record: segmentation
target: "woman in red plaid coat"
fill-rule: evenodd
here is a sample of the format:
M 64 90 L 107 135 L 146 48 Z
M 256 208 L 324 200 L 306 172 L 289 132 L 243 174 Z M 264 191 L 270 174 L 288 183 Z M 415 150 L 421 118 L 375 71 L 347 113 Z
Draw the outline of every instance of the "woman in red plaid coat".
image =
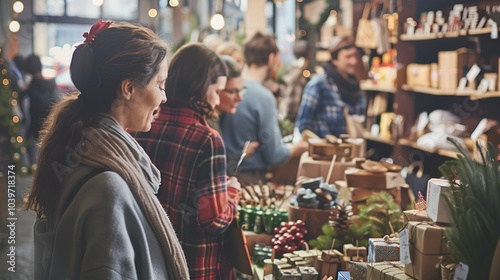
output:
M 162 182 L 158 196 L 172 223 L 186 256 L 191 279 L 236 279 L 230 258 L 224 233 L 237 214 L 237 204 L 240 197 L 240 185 L 235 177 L 227 177 L 225 149 L 221 136 L 207 125 L 206 118 L 212 115 L 215 107 L 220 103 L 219 94 L 226 84 L 226 69 L 218 56 L 204 45 L 195 43 L 184 46 L 173 55 L 170 66 L 166 83 L 167 103 L 163 104 L 157 118 L 152 124 L 152 128 L 149 132 L 137 134 L 136 139 L 150 156 L 153 162 L 161 172 Z

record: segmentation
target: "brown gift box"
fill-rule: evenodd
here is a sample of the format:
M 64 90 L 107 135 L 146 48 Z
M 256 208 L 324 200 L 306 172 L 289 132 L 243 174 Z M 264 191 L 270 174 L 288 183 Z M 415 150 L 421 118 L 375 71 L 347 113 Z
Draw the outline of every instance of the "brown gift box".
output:
M 438 52 L 438 64 L 439 86 L 440 90 L 441 89 L 457 90 L 459 80 L 465 75 L 468 70 L 476 61 L 476 55 L 474 51 L 466 48 L 460 48 L 453 51 L 442 51 Z
M 394 199 L 395 203 L 400 204 L 401 202 L 401 188 L 399 187 L 383 190 L 378 189 L 358 188 L 351 188 L 351 193 L 352 209 L 354 214 L 357 214 L 359 212 L 358 205 L 366 205 L 366 200 L 373 196 L 374 194 L 378 194 L 383 191 L 389 192 Z
M 340 161 L 342 157 L 351 159 L 353 156 L 353 148 L 351 144 L 343 143 L 335 144 L 329 143 L 323 139 L 308 139 L 309 147 L 308 151 L 310 156 L 314 159 L 321 160 L 331 160 L 334 155 L 337 155 L 336 161 Z
M 344 256 L 345 254 L 344 260 L 349 261 L 347 260 L 357 261 L 361 261 L 366 262 L 367 256 L 367 251 L 366 247 L 362 246 L 356 247 L 355 245 L 351 244 L 344 244 L 343 246 Z M 360 258 L 361 259 L 356 259 L 356 258 Z
M 408 222 L 409 242 L 410 256 L 412 263 L 405 265 L 405 273 L 417 279 L 422 279 L 429 280 L 441 278 L 441 273 L 438 265 L 440 261 L 440 256 L 451 254 L 445 242 L 444 235 L 445 227 L 430 224 L 426 222 Z
M 409 63 L 406 69 L 406 77 L 407 81 L 406 82 L 408 86 L 416 86 L 431 87 L 431 65 L 429 64 L 423 64 Z
M 376 189 L 389 189 L 393 188 L 400 187 L 406 184 L 405 180 L 399 172 L 395 172 L 373 173 L 362 169 L 350 168 L 345 171 L 345 179 L 349 187 L 361 188 Z
M 401 280 L 414 279 L 409 276 L 405 274 L 404 267 L 400 262 L 379 262 L 375 263 L 367 263 L 367 280 L 381 280 L 379 279 L 388 280 Z
M 300 159 L 297 175 L 298 177 L 302 176 L 310 178 L 315 178 L 320 177 L 327 178 L 331 160 L 315 160 L 307 153 L 303 153 Z M 345 162 L 336 162 L 333 169 L 331 176 L 330 182 L 326 183 L 331 183 L 338 180 L 344 180 L 344 174 L 345 170 L 349 167 L 354 167 L 355 165 L 354 161 L 347 161 Z
M 317 270 L 322 272 L 321 273 L 321 277 L 327 276 L 331 276 L 336 277 L 337 273 L 337 272 L 340 268 L 341 262 L 342 264 L 343 255 L 342 253 L 335 249 L 333 250 L 324 250 L 323 249 L 321 258 L 323 261 L 321 265 L 321 270 Z
M 429 217 L 427 216 L 427 212 L 424 210 L 405 210 L 407 211 L 403 211 L 404 220 L 404 224 L 406 224 L 411 221 L 418 222 L 420 222 L 431 221 Z

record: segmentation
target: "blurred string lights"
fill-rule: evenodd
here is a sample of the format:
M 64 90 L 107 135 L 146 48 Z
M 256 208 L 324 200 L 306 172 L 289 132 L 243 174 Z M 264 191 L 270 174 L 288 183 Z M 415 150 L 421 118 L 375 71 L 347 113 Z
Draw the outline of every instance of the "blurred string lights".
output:
M 2 55 L 2 49 L 0 49 L 0 125 L 6 129 L 10 141 L 12 145 L 12 153 L 9 159 L 14 163 L 15 163 L 17 168 L 20 169 L 20 174 L 28 174 L 30 169 L 21 162 L 22 155 L 27 153 L 26 142 L 21 135 L 20 122 L 21 124 L 21 117 L 17 115 L 20 111 L 18 108 L 18 101 L 19 95 L 12 85 L 15 81 L 12 78 L 7 62 Z M 19 32 L 21 26 L 17 18 L 18 15 L 24 11 L 24 4 L 20 1 L 15 1 L 12 6 L 12 19 L 9 24 L 9 29 L 13 34 L 12 38 L 16 37 L 15 33 Z
M 17 14 L 20 14 L 24 9 L 24 4 L 21 2 L 23 1 L 16 1 L 15 3 L 14 1 L 12 8 L 14 12 L 14 17 L 9 24 L 9 30 L 13 33 L 17 33 L 20 29 L 21 26 L 20 25 L 19 21 L 16 20 Z
M 221 30 L 225 25 L 225 20 L 223 15 L 224 1 L 225 0 L 217 0 L 216 3 L 215 13 L 212 16 L 210 20 L 210 26 L 215 30 Z

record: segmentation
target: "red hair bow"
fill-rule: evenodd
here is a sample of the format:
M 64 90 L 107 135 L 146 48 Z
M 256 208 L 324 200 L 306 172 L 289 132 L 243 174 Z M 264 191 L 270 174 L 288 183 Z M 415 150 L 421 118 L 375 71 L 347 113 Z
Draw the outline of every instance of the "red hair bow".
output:
M 112 22 L 110 21 L 106 21 L 100 20 L 93 24 L 89 32 L 85 32 L 82 36 L 86 38 L 84 42 L 85 43 L 89 43 L 93 42 L 93 41 L 100 32 L 106 29 L 110 26 Z

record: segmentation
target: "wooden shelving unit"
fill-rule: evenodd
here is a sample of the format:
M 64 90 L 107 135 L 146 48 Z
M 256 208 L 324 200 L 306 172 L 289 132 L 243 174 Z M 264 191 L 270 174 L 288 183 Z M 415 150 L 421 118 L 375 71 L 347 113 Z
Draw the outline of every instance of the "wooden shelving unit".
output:
M 363 135 L 363 138 L 369 141 L 377 142 L 380 143 L 392 146 L 393 146 L 397 143 L 394 140 L 386 139 L 380 137 L 374 136 L 372 136 L 369 132 L 365 132 Z
M 432 88 L 416 86 L 411 86 L 403 84 L 401 89 L 408 91 L 432 95 L 451 96 L 469 96 L 472 100 L 476 100 L 488 98 L 493 98 L 500 97 L 500 91 L 481 93 L 476 90 L 464 89 L 466 90 L 447 90 Z
M 395 86 L 383 85 L 379 85 L 370 80 L 362 80 L 360 83 L 360 88 L 365 91 L 385 92 L 390 93 L 394 93 L 396 92 L 396 88 Z
M 421 41 L 434 40 L 444 38 L 453 38 L 471 36 L 483 35 L 491 33 L 491 27 L 485 27 L 485 28 L 469 30 L 462 30 L 454 32 L 439 33 L 425 34 L 419 34 L 411 35 L 403 34 L 400 36 L 400 40 L 405 41 Z
M 459 117 L 470 133 L 483 117 L 500 121 L 500 110 L 497 109 L 499 105 L 500 89 L 494 92 L 481 93 L 476 90 L 444 90 L 436 88 L 412 86 L 406 85 L 406 66 L 411 63 L 426 64 L 437 62 L 439 51 L 452 51 L 461 48 L 475 49 L 477 56 L 477 62 L 480 66 L 488 65 L 493 73 L 497 69 L 500 55 L 500 39 L 493 39 L 489 36 L 493 30 L 488 26 L 484 28 L 437 34 L 400 35 L 396 46 L 398 57 L 398 63 L 403 66 L 398 69 L 396 91 L 394 95 L 394 112 L 403 117 L 404 125 L 403 139 L 401 138 L 394 144 L 393 159 L 400 164 L 407 164 L 417 160 L 424 162 L 425 167 L 437 174 L 437 168 L 446 160 L 457 157 L 458 152 L 444 149 L 431 149 L 425 148 L 408 139 L 415 121 L 422 112 L 431 112 L 439 109 L 448 111 Z M 422 1 L 402 0 L 403 9 L 398 14 L 398 25 L 402 31 L 408 18 L 418 18 L 422 13 L 432 11 L 450 11 L 456 3 L 462 4 L 466 7 L 477 6 L 478 10 L 484 12 L 488 6 L 497 5 L 499 1 L 491 0 L 460 0 Z
M 442 156 L 453 158 L 457 158 L 457 156 L 458 152 L 442 149 L 430 149 L 419 145 L 415 142 L 404 138 L 398 140 L 398 144 L 407 147 L 420 150 L 429 153 L 438 154 Z

